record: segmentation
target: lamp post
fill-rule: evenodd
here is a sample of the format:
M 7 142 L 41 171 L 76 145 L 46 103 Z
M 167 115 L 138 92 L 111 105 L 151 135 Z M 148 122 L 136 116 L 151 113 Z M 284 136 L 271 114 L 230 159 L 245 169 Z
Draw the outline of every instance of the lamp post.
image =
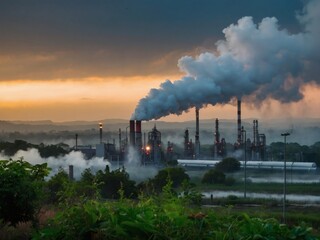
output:
M 286 223 L 286 137 L 290 135 L 290 133 L 286 132 L 284 133 L 283 133 L 280 135 L 284 137 L 284 177 L 283 194 L 283 222 Z
M 243 134 L 244 132 L 244 144 L 245 142 L 244 147 L 244 198 L 246 198 L 246 179 L 247 177 L 246 174 L 247 176 L 246 171 L 246 164 L 247 160 L 246 155 L 247 150 L 246 143 L 247 142 L 246 139 L 246 130 L 244 130 L 243 125 L 241 131 Z

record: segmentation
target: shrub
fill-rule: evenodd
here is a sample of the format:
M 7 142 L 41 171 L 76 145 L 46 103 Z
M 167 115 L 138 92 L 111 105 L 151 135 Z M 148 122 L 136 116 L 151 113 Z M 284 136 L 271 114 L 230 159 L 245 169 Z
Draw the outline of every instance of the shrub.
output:
M 188 181 L 191 179 L 190 178 L 183 168 L 169 167 L 171 168 L 166 168 L 159 171 L 157 175 L 152 179 L 150 181 L 156 191 L 161 191 L 163 187 L 167 184 L 169 178 L 172 182 L 172 187 L 175 188 L 179 187 L 184 181 Z
M 100 189 L 101 197 L 104 197 L 102 198 L 118 199 L 121 197 L 119 193 L 119 190 L 123 191 L 124 197 L 131 198 L 136 198 L 137 196 L 137 187 L 135 186 L 135 182 L 129 179 L 129 175 L 125 170 L 124 168 L 111 171 L 110 170 L 108 166 L 106 166 L 105 171 L 98 171 L 96 175 L 96 180 L 99 191 Z
M 61 194 L 66 190 L 68 184 L 72 183 L 71 182 L 68 175 L 63 169 L 59 169 L 59 172 L 53 176 L 51 178 L 46 184 L 47 192 L 47 203 L 58 203 L 60 199 L 59 199 Z
M 211 169 L 205 173 L 202 179 L 202 183 L 216 184 L 220 184 L 225 182 L 225 178 L 226 178 L 225 174 L 221 171 L 218 170 L 214 168 L 212 169 Z
M 34 166 L 27 162 L 21 159 L 19 160 L 4 160 L 0 161 L 0 219 L 2 219 L 6 222 L 16 225 L 19 221 L 26 221 L 33 220 L 38 201 L 41 195 L 41 189 L 44 178 L 48 173 L 47 164 L 35 165 Z

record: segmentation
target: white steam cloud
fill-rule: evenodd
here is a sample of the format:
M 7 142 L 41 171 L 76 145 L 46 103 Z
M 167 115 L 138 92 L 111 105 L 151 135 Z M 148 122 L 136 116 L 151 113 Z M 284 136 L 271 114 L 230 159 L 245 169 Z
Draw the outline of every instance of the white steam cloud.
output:
M 102 158 L 94 157 L 90 159 L 85 159 L 85 156 L 79 151 L 73 151 L 63 156 L 57 157 L 42 158 L 39 153 L 38 149 L 31 148 L 26 151 L 24 150 L 19 150 L 15 155 L 10 157 L 3 154 L 3 152 L 0 153 L 0 159 L 14 159 L 14 160 L 22 158 L 26 161 L 34 165 L 37 164 L 47 163 L 49 168 L 52 168 L 48 177 L 49 178 L 58 173 L 59 169 L 63 169 L 68 174 L 70 164 L 73 165 L 75 179 L 80 179 L 82 173 L 85 169 L 90 168 L 94 173 L 100 170 L 104 170 L 107 164 L 111 171 L 122 167 L 119 162 L 115 162 L 112 164 L 108 161 Z M 140 182 L 153 177 L 157 174 L 158 170 L 155 166 L 146 166 L 142 168 L 140 163 L 140 159 L 138 156 L 138 154 L 134 148 L 130 148 L 127 160 L 124 164 L 125 171 L 129 173 L 130 179 Z
M 74 169 L 74 177 L 79 180 L 81 174 L 86 168 L 90 168 L 94 172 L 105 169 L 106 165 L 110 165 L 110 163 L 102 158 L 95 157 L 89 160 L 86 160 L 84 155 L 78 151 L 73 151 L 63 156 L 57 158 L 53 157 L 46 158 L 42 158 L 39 153 L 37 149 L 32 148 L 25 151 L 20 149 L 14 156 L 10 157 L 3 155 L 3 153 L 0 154 L 0 159 L 8 159 L 10 158 L 15 160 L 22 158 L 26 161 L 32 164 L 38 164 L 47 163 L 49 168 L 51 169 L 49 176 L 50 177 L 54 175 L 58 172 L 61 167 L 64 171 L 68 173 L 69 165 L 73 165 Z
M 234 98 L 249 99 L 257 104 L 267 99 L 272 98 L 284 103 L 298 101 L 302 99 L 301 87 L 308 82 L 320 83 L 320 79 L 315 78 L 319 70 L 320 56 L 320 32 L 319 28 L 320 22 L 320 0 L 314 0 L 309 2 L 304 9 L 303 14 L 297 17 L 305 31 L 295 34 L 291 34 L 286 30 L 279 27 L 277 19 L 273 17 L 264 19 L 258 24 L 254 23 L 252 17 L 244 17 L 238 20 L 237 24 L 233 24 L 223 30 L 226 39 L 216 42 L 216 53 L 205 52 L 194 58 L 189 56 L 182 57 L 178 63 L 180 70 L 186 73 L 185 77 L 174 82 L 167 80 L 161 84 L 159 89 L 151 89 L 148 95 L 139 102 L 131 119 L 147 120 L 155 119 L 172 114 L 180 114 L 195 106 L 202 107 L 207 105 L 224 104 L 228 103 Z

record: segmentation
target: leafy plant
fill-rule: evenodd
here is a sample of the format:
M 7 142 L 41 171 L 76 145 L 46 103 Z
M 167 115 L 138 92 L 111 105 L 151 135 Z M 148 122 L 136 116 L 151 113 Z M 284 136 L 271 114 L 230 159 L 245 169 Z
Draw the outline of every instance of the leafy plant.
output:
M 33 220 L 35 212 L 37 208 L 37 204 L 41 194 L 44 177 L 50 173 L 46 163 L 44 164 L 33 165 L 21 159 L 19 160 L 0 160 L 0 217 L 6 222 L 16 225 L 18 222 L 23 221 Z

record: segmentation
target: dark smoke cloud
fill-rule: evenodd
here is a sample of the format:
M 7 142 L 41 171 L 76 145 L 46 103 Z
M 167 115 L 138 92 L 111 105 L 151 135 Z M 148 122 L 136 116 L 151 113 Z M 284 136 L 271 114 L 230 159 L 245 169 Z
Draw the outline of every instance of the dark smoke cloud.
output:
M 195 106 L 202 107 L 207 105 L 224 104 L 228 103 L 235 98 L 248 98 L 258 104 L 267 99 L 272 98 L 284 103 L 300 101 L 303 97 L 300 87 L 311 81 L 318 81 L 311 72 L 316 68 L 318 73 L 319 65 L 319 53 L 318 49 L 320 16 L 320 0 L 315 0 L 308 3 L 304 9 L 303 13 L 298 17 L 304 30 L 300 33 L 292 34 L 287 30 L 279 27 L 277 18 L 265 18 L 258 24 L 254 23 L 252 17 L 242 17 L 236 24 L 232 24 L 223 30 L 226 39 L 216 42 L 216 53 L 206 52 L 194 58 L 189 56 L 182 57 L 178 63 L 180 70 L 186 73 L 186 76 L 179 80 L 173 82 L 168 80 L 161 84 L 159 89 L 151 89 L 148 95 L 140 101 L 131 118 L 145 120 L 155 119 L 172 114 L 180 114 Z

